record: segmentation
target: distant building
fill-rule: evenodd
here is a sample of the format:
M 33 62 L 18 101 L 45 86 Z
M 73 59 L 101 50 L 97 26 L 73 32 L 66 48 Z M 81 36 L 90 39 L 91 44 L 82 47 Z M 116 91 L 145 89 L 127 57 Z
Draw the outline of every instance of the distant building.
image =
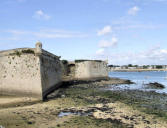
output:
M 167 69 L 167 65 L 163 65 L 163 67 L 162 65 L 163 69 Z
M 137 67 L 128 67 L 128 69 L 137 69 Z
M 124 65 L 125 66 L 121 66 L 121 69 L 128 69 L 128 66 Z

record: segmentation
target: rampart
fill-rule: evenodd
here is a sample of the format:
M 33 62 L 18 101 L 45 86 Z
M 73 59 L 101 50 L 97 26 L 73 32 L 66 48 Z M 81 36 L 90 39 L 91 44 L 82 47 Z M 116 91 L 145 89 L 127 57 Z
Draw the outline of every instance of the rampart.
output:
M 0 52 L 0 94 L 3 95 L 3 94 L 8 95 L 19 95 L 35 97 L 42 100 L 49 92 L 56 88 L 61 84 L 62 80 L 61 81 L 62 75 L 61 66 L 60 62 L 59 57 L 48 52 L 42 49 L 42 45 L 41 43 L 37 43 L 35 48 L 24 48 L 11 50 L 3 51 Z
M 83 80 L 88 79 L 95 79 L 108 78 L 108 71 L 107 62 L 99 60 L 75 60 L 75 62 L 68 62 L 67 74 L 65 78 L 68 79 L 79 79 Z
M 108 77 L 107 63 L 105 61 L 97 60 L 75 60 L 75 78 L 80 79 L 85 79 L 100 78 L 104 78 Z

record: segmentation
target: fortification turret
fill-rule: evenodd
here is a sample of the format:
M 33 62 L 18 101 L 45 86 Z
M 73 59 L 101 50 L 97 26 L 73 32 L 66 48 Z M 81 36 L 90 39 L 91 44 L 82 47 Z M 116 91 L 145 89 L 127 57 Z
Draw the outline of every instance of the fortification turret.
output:
M 37 42 L 36 45 L 36 53 L 37 55 L 41 55 L 42 53 L 42 43 L 41 42 Z
M 105 63 L 108 64 L 108 60 L 109 59 L 105 60 Z

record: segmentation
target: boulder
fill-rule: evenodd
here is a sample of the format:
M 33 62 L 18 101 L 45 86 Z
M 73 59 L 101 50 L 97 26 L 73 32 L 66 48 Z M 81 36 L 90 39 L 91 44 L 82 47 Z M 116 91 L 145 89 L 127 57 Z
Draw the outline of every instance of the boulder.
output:
M 161 89 L 165 88 L 165 86 L 157 82 L 152 82 L 154 83 L 145 84 L 148 86 L 152 88 L 157 88 Z

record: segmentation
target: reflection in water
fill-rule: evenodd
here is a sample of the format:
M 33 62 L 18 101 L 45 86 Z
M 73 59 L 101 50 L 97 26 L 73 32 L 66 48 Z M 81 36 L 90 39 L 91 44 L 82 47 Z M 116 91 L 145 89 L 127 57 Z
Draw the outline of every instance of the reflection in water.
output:
M 128 79 L 136 83 L 137 84 L 127 85 L 120 85 L 113 87 L 112 86 L 112 90 L 121 89 L 136 89 L 148 91 L 155 91 L 161 93 L 165 93 L 163 92 L 167 93 L 167 72 L 165 71 L 152 71 L 148 72 L 110 72 L 109 75 L 111 77 L 115 77 L 123 79 Z M 163 89 L 148 89 L 145 84 L 152 83 L 150 82 L 154 83 L 152 82 L 157 82 L 164 85 L 166 87 Z
M 58 116 L 59 117 L 61 117 L 71 115 L 75 115 L 75 113 L 69 112 L 60 112 Z
M 70 115 L 75 115 L 84 116 L 88 116 L 92 114 L 91 112 L 63 112 L 63 111 L 59 113 L 58 116 L 58 117 L 62 117 Z

